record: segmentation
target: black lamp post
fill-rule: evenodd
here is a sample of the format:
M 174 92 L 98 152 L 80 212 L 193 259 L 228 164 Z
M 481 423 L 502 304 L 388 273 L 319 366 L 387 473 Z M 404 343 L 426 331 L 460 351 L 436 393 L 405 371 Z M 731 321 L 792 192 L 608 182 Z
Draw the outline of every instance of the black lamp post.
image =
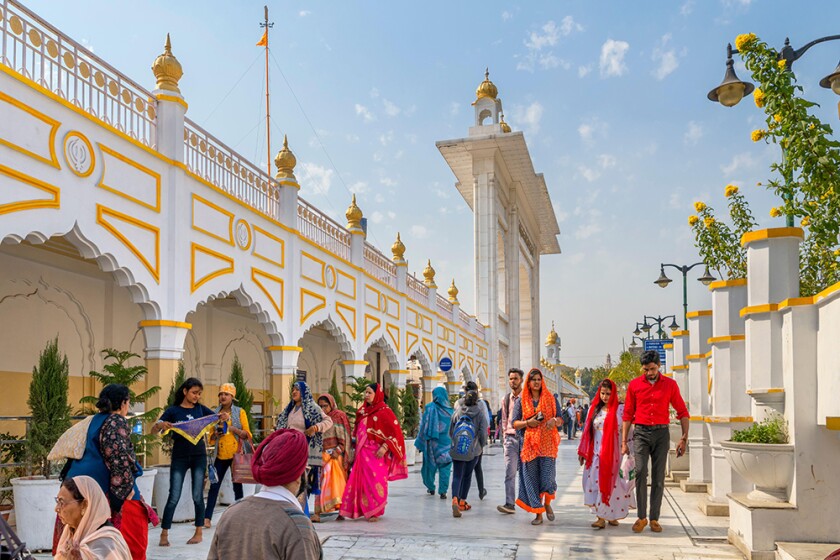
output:
M 691 265 L 680 265 L 661 263 L 660 268 L 661 272 L 660 277 L 653 282 L 662 288 L 665 288 L 673 281 L 664 274 L 664 267 L 672 267 L 678 270 L 682 273 L 683 281 L 683 296 L 684 318 L 684 327 L 687 328 L 687 273 L 696 266 L 705 264 L 702 262 L 698 262 Z M 707 286 L 713 282 L 716 278 L 710 274 L 708 266 L 706 264 L 704 274 L 697 280 Z
M 740 80 L 734 72 L 733 54 L 739 54 L 738 50 L 732 48 L 731 44 L 727 44 L 727 55 L 725 76 L 721 84 L 710 91 L 707 95 L 708 99 L 728 107 L 734 106 L 744 97 L 753 92 L 754 84 Z M 792 64 L 813 46 L 820 43 L 840 39 L 840 35 L 831 35 L 814 40 L 797 49 L 793 49 L 790 45 L 789 37 L 785 39 L 784 46 L 778 55 L 778 60 L 784 60 L 786 70 L 792 71 Z M 824 88 L 830 89 L 840 96 L 840 62 L 833 72 L 820 80 L 819 85 Z M 786 219 L 786 224 L 789 228 L 794 226 L 793 215 L 787 214 Z M 782 148 L 783 158 L 787 158 L 785 152 Z
M 673 331 L 678 330 L 679 326 L 676 322 L 675 315 L 658 316 L 654 317 L 645 315 L 643 318 L 643 323 L 636 323 L 636 329 L 633 333 L 635 337 L 641 340 L 640 335 L 642 331 L 648 335 L 644 339 L 649 339 L 653 338 L 650 333 L 654 325 L 658 325 L 657 332 L 656 330 L 659 339 L 665 338 L 665 332 L 663 329 L 663 325 L 668 318 L 672 319 L 671 324 L 667 327 Z

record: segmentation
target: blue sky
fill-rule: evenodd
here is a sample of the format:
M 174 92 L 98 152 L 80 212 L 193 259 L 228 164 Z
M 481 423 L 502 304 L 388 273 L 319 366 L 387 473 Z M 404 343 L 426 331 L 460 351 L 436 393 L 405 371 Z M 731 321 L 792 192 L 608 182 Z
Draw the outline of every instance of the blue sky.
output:
M 465 137 L 474 117 L 470 103 L 488 65 L 512 129 L 524 131 L 537 171 L 544 172 L 560 225 L 562 254 L 542 259 L 541 298 L 542 339 L 555 319 L 563 344 L 561 356 L 567 365 L 597 365 L 610 353 L 615 357 L 643 315 L 682 314 L 680 278 L 664 291 L 653 284 L 661 261 L 687 265 L 698 260 L 686 219 L 698 198 L 722 210 L 725 184 L 742 186 L 762 227 L 784 225 L 767 214 L 775 199 L 756 183 L 770 178 L 769 165 L 780 155 L 776 147 L 750 141 L 750 131 L 763 125 L 763 115 L 748 98 L 732 109 L 708 102 L 705 94 L 723 78 L 726 46 L 738 33 L 753 32 L 778 49 L 788 35 L 795 49 L 815 38 L 838 33 L 840 2 L 743 0 L 510 2 L 431 2 L 270 2 L 271 36 L 272 150 L 278 150 L 285 132 L 297 157 L 302 196 L 342 221 L 352 190 L 369 221 L 369 239 L 386 252 L 399 230 L 407 247 L 410 270 L 419 273 L 430 256 L 443 286 L 455 277 L 465 311 L 473 312 L 472 215 L 454 187 L 454 178 L 434 144 L 437 140 Z M 149 68 L 169 31 L 174 51 L 185 69 L 180 88 L 189 104 L 188 116 L 242 154 L 265 165 L 263 50 L 257 47 L 264 2 L 112 2 L 35 0 L 25 3 L 39 15 L 151 90 L 155 82 Z M 816 46 L 793 67 L 821 119 L 836 126 L 838 97 L 817 85 L 840 59 L 840 41 Z M 689 309 L 704 309 L 710 306 L 708 291 L 695 280 L 703 271 L 695 268 L 689 279 Z M 741 79 L 749 77 L 739 61 L 735 66 Z

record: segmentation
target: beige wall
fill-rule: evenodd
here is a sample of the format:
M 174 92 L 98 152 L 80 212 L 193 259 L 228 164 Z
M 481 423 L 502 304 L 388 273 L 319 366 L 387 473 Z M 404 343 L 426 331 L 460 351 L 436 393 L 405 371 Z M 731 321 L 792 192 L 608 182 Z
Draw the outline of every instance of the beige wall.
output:
M 321 328 L 315 327 L 305 333 L 299 344 L 302 349 L 298 359 L 297 369 L 307 371 L 307 381 L 314 396 L 328 392 L 334 373 L 338 384 L 341 388 L 343 376 L 343 368 L 341 364 L 342 359 L 339 345 L 328 331 Z

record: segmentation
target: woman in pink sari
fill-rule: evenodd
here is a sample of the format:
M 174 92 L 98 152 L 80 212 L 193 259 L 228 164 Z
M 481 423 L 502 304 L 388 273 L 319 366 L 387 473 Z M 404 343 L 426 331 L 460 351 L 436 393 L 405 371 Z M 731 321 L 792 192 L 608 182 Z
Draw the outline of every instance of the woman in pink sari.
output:
M 407 478 L 408 474 L 406 463 L 404 438 L 398 421 L 394 413 L 384 402 L 384 394 L 379 384 L 373 383 L 365 389 L 363 405 L 357 410 L 355 427 L 356 443 L 356 452 L 354 465 L 342 499 L 340 514 L 344 517 L 352 519 L 364 517 L 371 522 L 377 521 L 383 513 L 387 502 L 388 482 Z

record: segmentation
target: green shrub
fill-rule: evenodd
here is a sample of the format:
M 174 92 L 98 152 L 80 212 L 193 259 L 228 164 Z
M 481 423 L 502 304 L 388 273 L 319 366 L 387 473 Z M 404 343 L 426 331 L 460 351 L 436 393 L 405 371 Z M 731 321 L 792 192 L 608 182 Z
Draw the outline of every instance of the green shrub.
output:
M 253 406 L 254 397 L 253 392 L 248 389 L 246 385 L 241 363 L 238 357 L 235 353 L 228 381 L 235 386 L 236 390 L 235 404 L 245 411 L 248 424 L 251 431 L 254 437 L 254 442 L 258 443 L 263 439 L 259 430 L 260 426 L 255 425 L 251 410 Z
M 177 397 L 177 389 L 183 384 L 186 379 L 186 375 L 183 360 L 181 360 L 178 365 L 178 369 L 169 391 L 166 408 L 174 406 L 176 395 Z M 171 432 L 161 437 L 161 449 L 164 454 L 171 457 L 173 442 L 173 437 Z
M 40 353 L 38 366 L 34 368 L 29 388 L 29 397 L 27 403 L 31 411 L 31 423 L 27 436 L 26 452 L 28 461 L 33 468 L 35 475 L 50 476 L 50 463 L 47 459 L 48 454 L 60 436 L 71 427 L 71 408 L 68 402 L 69 384 L 69 365 L 66 355 L 59 354 L 58 337 L 48 343 L 44 350 Z
M 419 424 L 419 406 L 418 401 L 411 386 L 408 386 L 400 391 L 400 402 L 402 410 L 402 428 L 406 438 L 412 438 L 416 436 L 416 432 Z
M 789 443 L 789 436 L 787 423 L 783 416 L 775 414 L 766 419 L 742 430 L 737 430 L 732 434 L 731 441 L 743 443 L 776 444 L 784 444 Z

